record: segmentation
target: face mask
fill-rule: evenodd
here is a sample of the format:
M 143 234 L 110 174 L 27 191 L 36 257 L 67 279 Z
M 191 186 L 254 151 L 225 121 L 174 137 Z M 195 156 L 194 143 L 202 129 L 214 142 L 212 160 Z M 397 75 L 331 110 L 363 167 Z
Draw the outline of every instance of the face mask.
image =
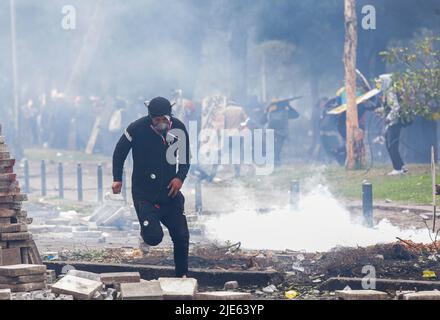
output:
M 160 133 L 164 134 L 169 130 L 170 124 L 169 122 L 162 122 L 154 126 L 155 130 L 159 132 Z

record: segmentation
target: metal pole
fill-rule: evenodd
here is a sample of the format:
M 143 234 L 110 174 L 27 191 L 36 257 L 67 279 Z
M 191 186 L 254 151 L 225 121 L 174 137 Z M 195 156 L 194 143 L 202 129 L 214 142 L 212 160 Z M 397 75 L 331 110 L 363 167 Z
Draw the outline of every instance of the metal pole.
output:
M 363 215 L 366 223 L 368 227 L 373 227 L 373 191 L 372 184 L 368 182 L 364 182 L 362 185 L 362 193 L 363 211 Z
M 195 184 L 195 209 L 197 214 L 201 214 L 202 210 L 202 198 L 201 181 L 199 180 L 197 180 Z
M 64 199 L 64 189 L 63 172 L 63 166 L 61 162 L 58 165 L 58 177 L 59 195 L 59 199 Z
M 14 143 L 15 157 L 19 160 L 23 155 L 23 151 L 21 145 L 20 119 L 19 97 L 18 88 L 17 58 L 16 49 L 16 33 L 15 10 L 15 0 L 10 0 L 10 20 L 11 42 L 12 70 L 13 92 L 13 104 L 14 114 Z
M 24 164 L 24 171 L 25 189 L 25 193 L 30 193 L 30 189 L 29 172 L 29 164 L 27 159 L 25 159 Z
M 300 197 L 300 184 L 299 180 L 292 180 L 290 186 L 290 202 L 291 206 L 295 209 L 298 209 L 299 205 Z
M 47 195 L 46 180 L 46 165 L 44 160 L 42 160 L 41 163 L 41 194 L 42 196 L 46 196 Z
M 79 162 L 77 165 L 77 197 L 78 201 L 82 202 L 83 200 L 83 189 L 82 172 L 82 166 Z
M 99 164 L 98 167 L 97 171 L 98 185 L 98 202 L 103 202 L 103 177 L 102 164 Z

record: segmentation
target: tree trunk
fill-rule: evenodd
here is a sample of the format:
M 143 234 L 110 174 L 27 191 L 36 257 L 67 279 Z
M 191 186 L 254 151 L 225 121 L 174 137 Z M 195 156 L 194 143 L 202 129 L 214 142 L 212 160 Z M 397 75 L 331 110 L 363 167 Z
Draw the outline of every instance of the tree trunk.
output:
M 346 90 L 347 100 L 347 115 L 346 119 L 347 137 L 346 145 L 347 153 L 346 166 L 348 170 L 360 169 L 365 166 L 365 150 L 363 142 L 363 132 L 359 129 L 358 116 L 358 111 L 356 101 L 356 66 L 357 32 L 356 0 L 345 0 L 345 27 L 346 31 L 345 38 L 344 57 Z

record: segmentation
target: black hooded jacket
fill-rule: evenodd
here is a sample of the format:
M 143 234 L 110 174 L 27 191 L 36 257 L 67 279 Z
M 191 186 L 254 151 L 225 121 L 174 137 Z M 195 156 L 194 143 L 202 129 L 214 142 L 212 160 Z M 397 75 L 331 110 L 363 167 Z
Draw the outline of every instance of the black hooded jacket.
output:
M 167 186 L 173 178 L 178 177 L 183 183 L 190 168 L 190 152 L 189 137 L 184 124 L 178 119 L 171 117 L 171 129 L 165 137 L 161 135 L 151 127 L 152 123 L 151 118 L 147 116 L 140 119 L 130 124 L 118 142 L 114 151 L 113 158 L 113 177 L 114 181 L 122 181 L 123 166 L 130 149 L 132 150 L 133 163 L 132 186 L 132 194 L 134 202 L 143 201 L 147 201 L 154 204 L 160 204 L 167 203 L 172 199 L 168 195 L 169 190 Z M 174 163 L 170 163 L 167 159 L 167 149 L 169 154 L 178 154 L 178 164 Z

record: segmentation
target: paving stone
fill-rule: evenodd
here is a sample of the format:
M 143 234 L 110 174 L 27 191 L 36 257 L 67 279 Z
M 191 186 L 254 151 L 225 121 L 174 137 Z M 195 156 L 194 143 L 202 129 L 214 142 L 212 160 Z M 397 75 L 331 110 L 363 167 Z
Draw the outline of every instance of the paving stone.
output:
M 0 225 L 5 226 L 6 224 L 6 226 L 11 224 L 11 218 L 7 217 L 7 218 L 0 217 Z
M 100 274 L 84 271 L 72 269 L 67 272 L 67 275 L 73 276 L 90 280 L 101 282 L 101 278 Z
M 53 284 L 51 288 L 52 292 L 59 294 L 72 295 L 75 299 L 80 300 L 90 300 L 98 290 L 102 288 L 102 283 L 100 282 L 78 277 L 69 275 L 66 275 L 57 282 Z
M 44 282 L 39 282 L 35 283 L 15 284 L 0 284 L 0 289 L 5 289 L 9 288 L 13 292 L 26 292 L 44 289 L 46 285 L 45 284 Z
M 198 286 L 197 280 L 193 278 L 158 278 L 159 282 L 164 294 L 164 299 L 175 300 L 188 300 L 193 299 L 196 292 L 197 292 Z
M 47 279 L 45 274 L 38 274 L 36 275 L 30 275 L 14 277 L 8 277 L 0 276 L 0 283 L 3 284 L 21 284 L 30 283 L 43 282 Z
M 43 274 L 46 272 L 46 266 L 44 265 L 21 264 L 20 264 L 15 265 L 1 266 L 0 267 L 0 276 L 13 277 L 28 275 Z
M 418 291 L 420 292 L 416 292 L 404 294 L 403 299 L 406 300 L 440 300 L 440 291 Z
M 16 232 L 14 233 L 1 233 L 0 236 L 0 240 L 5 241 L 26 240 L 29 240 L 33 238 L 29 232 Z
M 26 232 L 27 230 L 27 225 L 17 224 L 19 223 L 13 223 L 15 224 L 4 225 L 0 225 L 0 233 L 7 233 L 22 232 Z
M 385 300 L 388 298 L 388 294 L 384 292 L 373 290 L 338 290 L 337 292 L 336 290 L 336 295 L 339 299 L 346 300 Z
M 133 283 L 140 282 L 140 276 L 139 272 L 118 272 L 114 273 L 101 273 L 100 277 L 101 281 L 102 282 L 106 285 L 110 285 L 116 283 Z
M 1 262 L 2 266 L 22 264 L 21 257 L 21 253 L 20 248 L 11 248 L 7 249 L 2 249 L 1 252 Z
M 11 290 L 9 289 L 0 289 L 0 300 L 11 300 L 12 296 L 11 294 Z
M 196 300 L 251 300 L 253 296 L 249 293 L 240 292 L 220 291 L 216 291 L 214 292 L 201 292 L 196 294 L 195 297 Z
M 16 210 L 6 209 L 0 209 L 0 217 L 2 218 L 6 218 L 15 217 L 16 215 Z M 1 200 L 2 196 L 1 198 L 0 196 L 0 202 Z
M 162 300 L 164 299 L 162 290 L 159 281 L 155 280 L 143 282 L 135 283 L 121 283 L 121 296 L 122 300 Z

